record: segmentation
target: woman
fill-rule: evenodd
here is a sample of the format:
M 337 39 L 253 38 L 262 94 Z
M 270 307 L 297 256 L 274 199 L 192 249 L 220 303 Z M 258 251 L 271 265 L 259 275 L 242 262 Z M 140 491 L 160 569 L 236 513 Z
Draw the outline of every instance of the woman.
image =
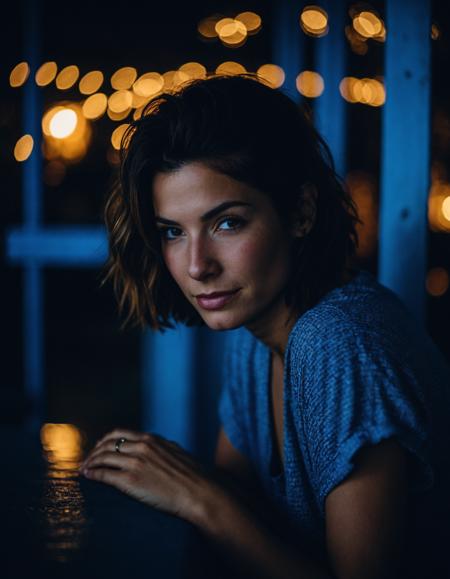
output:
M 428 510 L 442 505 L 449 447 L 448 414 L 450 410 L 449 373 L 437 350 L 398 299 L 367 272 L 352 268 L 358 220 L 354 205 L 335 174 L 328 150 L 305 113 L 287 97 L 246 75 L 194 81 L 175 94 L 163 94 L 150 101 L 141 119 L 133 123 L 123 141 L 120 183 L 107 202 L 105 214 L 110 244 L 107 278 L 113 279 L 121 310 L 128 308 L 128 319 L 163 331 L 173 320 L 232 331 L 219 410 L 222 423 L 216 451 L 217 470 L 230 473 L 234 486 L 204 467 L 178 445 L 159 436 L 117 429 L 100 440 L 81 467 L 85 476 L 114 486 L 136 499 L 191 522 L 232 555 L 242 568 L 262 578 L 380 578 L 408 576 L 433 569 L 434 577 L 443 576 L 438 556 L 424 541 L 433 532 L 433 541 L 440 537 Z M 245 493 L 258 488 L 260 500 L 253 503 Z

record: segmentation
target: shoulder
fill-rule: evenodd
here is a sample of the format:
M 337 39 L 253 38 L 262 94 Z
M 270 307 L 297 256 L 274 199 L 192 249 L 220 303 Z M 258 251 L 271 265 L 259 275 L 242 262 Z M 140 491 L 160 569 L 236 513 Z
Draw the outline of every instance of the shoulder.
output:
M 332 290 L 317 304 L 300 317 L 292 330 L 288 346 L 297 362 L 301 359 L 331 360 L 342 357 L 349 358 L 351 354 L 377 351 L 387 353 L 401 358 L 412 342 L 406 338 L 412 334 L 422 336 L 415 326 L 415 322 L 399 298 L 390 290 L 382 285 L 368 272 L 360 271 L 354 280 L 342 287 Z

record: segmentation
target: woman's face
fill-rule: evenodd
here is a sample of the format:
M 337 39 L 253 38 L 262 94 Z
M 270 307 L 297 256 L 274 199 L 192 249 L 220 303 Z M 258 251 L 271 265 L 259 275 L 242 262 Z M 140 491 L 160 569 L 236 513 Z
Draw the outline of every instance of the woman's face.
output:
M 283 226 L 267 195 L 243 183 L 196 162 L 188 164 L 173 172 L 156 174 L 153 183 L 153 203 L 157 226 L 160 232 L 163 257 L 169 271 L 185 296 L 211 329 L 220 330 L 232 329 L 244 325 L 250 325 L 279 305 L 290 273 L 289 246 L 292 239 Z

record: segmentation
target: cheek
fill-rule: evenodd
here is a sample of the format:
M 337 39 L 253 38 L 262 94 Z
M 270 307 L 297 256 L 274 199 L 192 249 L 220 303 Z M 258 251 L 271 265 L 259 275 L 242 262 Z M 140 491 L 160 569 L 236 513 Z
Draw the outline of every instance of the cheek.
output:
M 179 257 L 177 258 L 176 252 L 172 251 L 166 249 L 162 251 L 162 256 L 167 269 L 177 283 L 181 283 L 181 274 L 183 265 L 180 261 Z
M 240 265 L 239 269 L 243 270 L 258 277 L 274 276 L 277 278 L 286 274 L 289 267 L 288 252 L 284 245 L 279 239 L 267 238 L 267 235 L 260 238 L 253 237 L 242 242 L 233 252 L 230 261 L 235 266 Z M 269 283 L 270 278 L 266 279 Z

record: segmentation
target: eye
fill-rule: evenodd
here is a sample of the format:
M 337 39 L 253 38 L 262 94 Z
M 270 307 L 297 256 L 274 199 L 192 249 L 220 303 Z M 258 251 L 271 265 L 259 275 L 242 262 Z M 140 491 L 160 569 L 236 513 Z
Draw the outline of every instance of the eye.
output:
M 242 218 L 229 216 L 230 217 L 225 217 L 221 219 L 218 223 L 218 228 L 222 229 L 223 230 L 234 230 L 238 229 L 243 226 L 245 222 Z
M 176 239 L 180 236 L 181 232 L 182 231 L 178 228 L 174 227 L 167 227 L 163 228 L 159 228 L 159 233 L 162 239 L 168 241 Z

